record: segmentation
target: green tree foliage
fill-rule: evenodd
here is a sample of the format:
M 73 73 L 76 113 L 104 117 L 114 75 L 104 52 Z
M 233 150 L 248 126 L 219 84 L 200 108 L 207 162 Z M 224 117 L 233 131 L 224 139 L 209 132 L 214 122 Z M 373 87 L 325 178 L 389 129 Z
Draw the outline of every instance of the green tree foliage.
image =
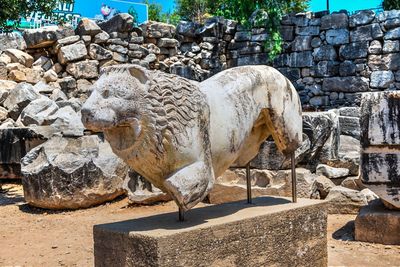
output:
M 0 29 L 6 30 L 11 30 L 16 28 L 19 26 L 21 18 L 25 18 L 29 16 L 33 12 L 39 12 L 49 17 L 51 17 L 53 11 L 56 7 L 59 1 L 57 0 L 0 0 Z M 69 3 L 73 2 L 73 0 L 64 0 L 63 3 Z
M 218 9 L 220 5 L 224 1 L 218 0 L 213 1 L 209 0 L 175 0 L 177 13 L 182 19 L 193 21 L 202 22 L 208 14 L 212 14 Z
M 156 21 L 161 21 L 162 19 L 162 6 L 159 4 L 151 2 L 149 0 L 145 0 L 142 2 L 148 5 L 148 12 L 149 20 Z
M 400 1 L 398 0 L 384 0 L 382 4 L 384 10 L 400 10 Z
M 271 37 L 265 43 L 265 48 L 269 53 L 271 61 L 282 49 L 282 38 L 279 31 L 280 21 L 284 15 L 293 12 L 301 12 L 307 9 L 309 0 L 176 0 L 177 12 L 183 19 L 200 22 L 209 15 L 218 16 L 222 16 L 228 19 L 236 20 L 241 24 L 250 27 L 252 22 L 260 26 L 266 27 Z M 384 0 L 387 1 L 400 1 L 398 0 Z

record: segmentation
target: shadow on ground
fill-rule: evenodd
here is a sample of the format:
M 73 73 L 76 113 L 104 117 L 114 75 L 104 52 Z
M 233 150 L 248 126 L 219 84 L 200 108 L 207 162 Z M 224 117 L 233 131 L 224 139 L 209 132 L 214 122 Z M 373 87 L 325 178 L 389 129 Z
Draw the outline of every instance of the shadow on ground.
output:
M 15 205 L 25 203 L 24 197 L 22 192 L 15 187 L 10 187 L 8 186 L 6 187 L 0 183 L 0 206 Z
M 332 238 L 336 240 L 347 241 L 353 241 L 355 240 L 354 235 L 354 231 L 355 227 L 354 220 L 347 222 L 344 226 L 339 229 L 332 234 Z

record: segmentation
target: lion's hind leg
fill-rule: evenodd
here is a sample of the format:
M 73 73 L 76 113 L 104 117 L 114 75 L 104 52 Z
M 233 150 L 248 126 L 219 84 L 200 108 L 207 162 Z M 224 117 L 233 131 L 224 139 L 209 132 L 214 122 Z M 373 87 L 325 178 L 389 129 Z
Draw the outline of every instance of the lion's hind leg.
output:
M 204 161 L 197 161 L 183 168 L 171 176 L 166 179 L 163 184 L 166 189 L 171 195 L 174 199 L 178 206 L 184 210 L 188 210 L 204 199 L 207 195 L 211 189 L 213 185 L 215 180 L 213 171 L 211 166 L 206 164 Z

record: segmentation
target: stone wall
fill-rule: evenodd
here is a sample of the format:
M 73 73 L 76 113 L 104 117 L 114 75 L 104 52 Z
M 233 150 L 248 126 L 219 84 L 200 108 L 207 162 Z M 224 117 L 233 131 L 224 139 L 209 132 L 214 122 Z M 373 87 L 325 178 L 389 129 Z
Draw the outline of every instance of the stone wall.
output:
M 400 89 L 400 48 L 399 44 L 400 34 L 400 11 L 387 11 L 377 15 L 372 11 L 366 10 L 350 16 L 345 13 L 338 13 L 327 15 L 323 13 L 315 14 L 301 14 L 286 17 L 282 22 L 281 32 L 285 41 L 284 52 L 275 60 L 274 65 L 293 81 L 301 97 L 304 108 L 328 109 L 333 107 L 358 105 L 361 93 L 371 91 L 396 90 Z

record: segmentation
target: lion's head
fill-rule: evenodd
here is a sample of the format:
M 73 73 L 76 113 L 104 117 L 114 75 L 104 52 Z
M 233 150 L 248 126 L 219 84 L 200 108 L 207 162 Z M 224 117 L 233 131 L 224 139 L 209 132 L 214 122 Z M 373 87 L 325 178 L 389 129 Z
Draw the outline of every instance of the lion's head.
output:
M 150 71 L 136 65 L 120 65 L 104 68 L 98 81 L 92 85 L 92 93 L 82 108 L 82 120 L 86 128 L 98 132 L 104 132 L 115 152 L 130 150 L 137 150 L 144 146 L 148 149 L 154 147 L 155 152 L 162 152 L 166 143 L 177 142 L 177 134 L 185 132 L 185 128 L 191 127 L 205 100 L 204 96 L 198 88 L 196 84 L 182 77 L 157 71 Z

